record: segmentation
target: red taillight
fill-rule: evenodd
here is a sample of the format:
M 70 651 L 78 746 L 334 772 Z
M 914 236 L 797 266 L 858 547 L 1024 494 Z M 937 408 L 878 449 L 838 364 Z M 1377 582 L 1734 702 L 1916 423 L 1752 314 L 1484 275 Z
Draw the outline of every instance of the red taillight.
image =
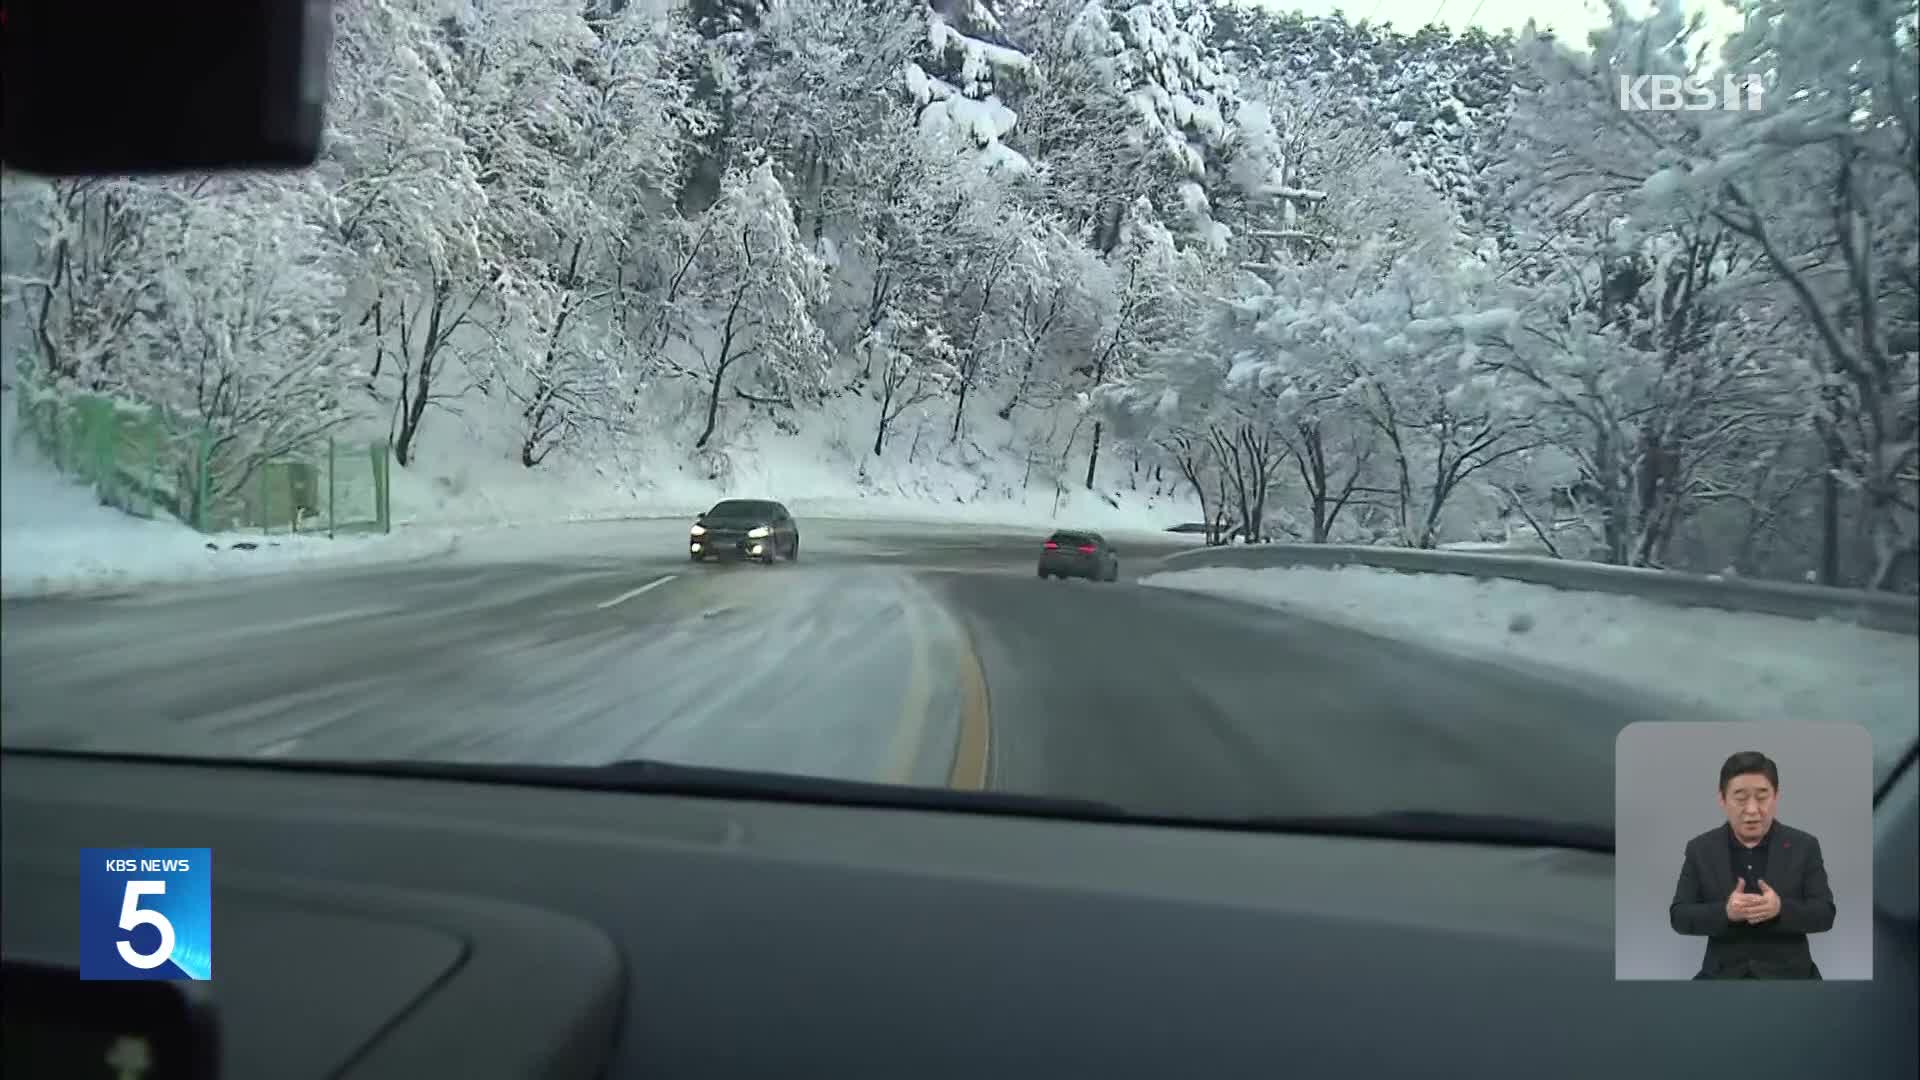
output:
M 1057 550 L 1059 545 L 1053 541 L 1047 541 L 1044 545 L 1044 550 Z
M 1078 549 L 1079 552 L 1085 554 L 1094 554 L 1097 549 L 1095 545 L 1089 544 L 1081 545 Z

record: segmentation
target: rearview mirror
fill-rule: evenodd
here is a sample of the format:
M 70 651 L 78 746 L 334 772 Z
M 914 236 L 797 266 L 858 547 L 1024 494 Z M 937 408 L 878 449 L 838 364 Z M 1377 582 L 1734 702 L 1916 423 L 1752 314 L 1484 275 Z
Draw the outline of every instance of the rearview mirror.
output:
M 332 21 L 330 0 L 250 0 L 244 3 L 91 6 L 67 0 L 0 0 L 0 164 L 23 171 L 56 175 L 103 175 L 303 167 L 317 160 L 322 135 Z

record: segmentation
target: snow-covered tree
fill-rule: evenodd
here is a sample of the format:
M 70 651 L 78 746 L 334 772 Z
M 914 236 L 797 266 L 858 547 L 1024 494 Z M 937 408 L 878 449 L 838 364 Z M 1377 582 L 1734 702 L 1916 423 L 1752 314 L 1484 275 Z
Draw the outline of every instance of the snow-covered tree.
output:
M 1008 38 L 999 19 L 986 0 L 929 0 L 926 11 L 926 48 L 904 68 L 907 88 L 917 109 L 920 129 L 936 142 L 968 154 L 985 169 L 1020 174 L 1032 165 L 1007 143 L 1019 116 L 1010 104 L 1030 78 L 1031 59 Z
M 1351 23 L 1341 14 L 1314 17 L 1222 3 L 1215 10 L 1214 41 L 1245 83 L 1256 80 L 1272 87 L 1270 102 L 1312 101 L 1316 121 L 1392 148 L 1400 161 L 1469 222 L 1479 221 L 1494 190 L 1485 177 L 1498 155 L 1497 139 L 1505 125 L 1516 77 L 1510 39 L 1472 30 L 1456 35 L 1437 25 L 1409 34 L 1384 26 Z
M 864 365 L 873 373 L 873 398 L 878 410 L 872 454 L 881 455 L 892 426 L 909 410 L 926 404 L 945 394 L 958 377 L 957 353 L 942 327 L 914 321 L 911 315 L 889 305 L 879 322 L 860 343 Z
M 447 400 L 443 377 L 463 351 L 458 338 L 493 285 L 499 259 L 488 248 L 487 197 L 480 180 L 481 168 L 463 137 L 463 120 L 447 89 L 454 83 L 454 60 L 437 20 L 439 6 L 424 0 L 353 0 L 335 6 L 336 90 L 329 104 L 325 157 L 316 170 L 332 196 L 323 218 L 352 253 L 352 297 L 375 341 L 366 384 L 392 403 L 395 461 L 409 463 L 429 406 Z M 383 376 L 394 384 L 390 399 L 380 388 Z
M 946 295 L 944 323 L 956 350 L 953 411 L 950 440 L 962 439 L 969 401 L 974 391 L 996 382 L 1009 371 L 1014 353 L 1006 344 L 1018 317 L 1008 314 L 1056 275 L 1050 259 L 1055 252 L 1046 242 L 1048 231 L 1037 217 L 996 192 L 989 198 L 978 189 L 993 184 L 990 178 L 975 184 L 975 193 L 951 225 L 964 239 L 959 260 L 951 269 Z
M 1020 123 L 1013 135 L 1014 145 L 1037 166 L 1027 185 L 1048 213 L 1062 221 L 1100 254 L 1110 253 L 1118 244 L 1126 214 L 1138 198 L 1162 199 L 1179 176 L 1163 152 L 1139 136 L 1140 114 L 1125 100 L 1109 59 L 1083 46 L 1076 29 L 1087 0 L 1042 0 L 1014 11 L 1011 24 L 1032 58 L 1031 84 L 1021 101 Z
M 342 396 L 341 368 L 352 354 L 354 327 L 342 317 L 347 301 L 336 239 L 314 222 L 322 196 L 310 182 L 271 176 L 191 180 L 64 180 L 41 188 L 47 273 L 15 276 L 8 284 L 33 304 L 36 359 L 32 378 L 45 389 L 93 393 L 162 412 L 173 435 L 191 444 L 162 448 L 182 515 L 199 521 L 201 493 L 221 501 L 243 490 L 263 463 L 293 451 L 311 452 L 352 415 Z
M 1212 42 L 1212 13 L 1203 0 L 1147 0 L 1124 7 L 1109 7 L 1101 0 L 1090 0 L 1070 25 L 1069 44 L 1089 60 L 1133 110 L 1135 123 L 1129 137 L 1158 155 L 1168 171 L 1167 191 L 1156 193 L 1156 209 L 1199 243 L 1213 250 L 1224 249 L 1232 229 L 1215 218 L 1209 187 L 1220 178 L 1223 152 L 1231 137 L 1231 123 L 1239 104 L 1235 81 Z
M 1098 357 L 1112 339 L 1118 311 L 1129 302 L 1121 295 L 1114 265 L 1087 246 L 1076 229 L 1058 220 L 1047 223 L 1040 239 L 1049 275 L 1024 281 L 1022 294 L 1011 299 L 1006 328 L 1001 339 L 1007 373 L 1018 370 L 1018 378 L 998 416 L 1007 420 L 1020 408 L 1055 410 L 1116 374 L 1111 363 L 1087 363 L 1089 357 Z
M 698 218 L 686 223 L 676 241 L 675 283 L 667 319 L 674 336 L 686 349 L 669 351 L 664 361 L 675 375 L 698 382 L 704 399 L 702 428 L 693 445 L 703 449 L 716 432 L 724 396 L 791 405 L 819 392 L 825 372 L 824 338 L 813 314 L 826 289 L 823 269 L 797 231 L 791 207 L 770 163 L 763 162 L 750 172 L 732 172 L 723 179 L 718 201 Z
M 1742 114 L 1713 159 L 1682 164 L 1689 184 L 1719 195 L 1719 219 L 1756 245 L 1820 342 L 1824 358 L 1818 427 L 1829 456 L 1823 514 L 1828 538 L 1836 537 L 1843 488 L 1857 499 L 1865 572 L 1858 575 L 1869 588 L 1920 584 L 1920 284 L 1920 40 L 1913 2 L 1828 5 L 1808 0 L 1755 0 L 1745 5 L 1747 29 L 1726 51 L 1732 70 L 1772 76 L 1764 114 Z M 1834 538 L 1822 555 L 1822 576 L 1831 581 L 1841 575 L 1840 543 Z
M 886 0 L 866 0 L 853 6 L 816 0 L 786 0 L 774 8 L 757 34 L 738 111 L 737 130 L 744 143 L 771 153 L 811 238 L 818 241 L 830 224 L 846 215 L 858 193 L 854 183 L 868 134 L 893 123 L 893 114 L 904 107 L 899 96 L 903 68 L 925 37 L 925 17 L 911 7 Z
M 1912 337 L 1896 347 L 1912 317 L 1915 211 L 1913 37 L 1899 26 L 1912 10 L 1783 1 L 1751 5 L 1748 28 L 1723 57 L 1728 78 L 1765 78 L 1764 107 L 1755 111 L 1649 112 L 1623 110 L 1616 92 L 1621 78 L 1647 74 L 1702 74 L 1707 65 L 1692 23 L 1671 3 L 1642 21 L 1616 8 L 1611 27 L 1594 35 L 1591 55 L 1575 55 L 1546 42 L 1529 44 L 1540 85 L 1522 104 L 1516 165 L 1546 183 L 1536 196 L 1568 207 L 1541 247 L 1552 248 L 1573 214 L 1591 214 L 1581 230 L 1590 235 L 1611 229 L 1624 212 L 1633 223 L 1631 251 L 1607 254 L 1590 278 L 1602 322 L 1613 320 L 1655 385 L 1672 384 L 1678 369 L 1689 386 L 1765 383 L 1760 398 L 1791 393 L 1796 385 L 1819 388 L 1801 403 L 1825 456 L 1819 577 L 1834 584 L 1848 578 L 1879 587 L 1912 575 L 1914 552 L 1915 357 Z M 1626 456 L 1640 483 L 1597 481 L 1602 496 L 1617 508 L 1629 488 L 1675 495 L 1673 423 L 1636 417 Z M 1771 283 L 1744 281 L 1739 321 L 1723 301 L 1730 274 L 1661 276 L 1668 290 L 1648 303 L 1623 303 L 1620 293 L 1650 286 L 1675 251 L 1713 255 L 1688 261 L 1704 268 L 1737 246 L 1759 261 Z M 1787 304 L 1814 334 L 1823 360 L 1811 371 L 1794 371 L 1791 355 L 1760 338 L 1778 334 Z M 1755 412 L 1738 404 L 1693 412 L 1706 431 L 1723 422 L 1751 423 Z M 1620 556 L 1627 526 L 1612 509 L 1608 548 Z M 1765 356 L 1788 361 L 1784 370 L 1750 371 Z M 1857 520 L 1858 547 L 1843 538 L 1848 517 Z M 1706 325 L 1697 316 L 1706 303 L 1722 324 Z M 1721 325 L 1742 330 L 1741 340 L 1727 343 Z
M 205 432 L 206 490 L 216 501 L 242 491 L 262 463 L 295 452 L 314 453 L 324 436 L 354 418 L 339 374 L 359 334 L 344 317 L 346 295 L 333 239 L 317 221 L 311 184 L 276 180 L 254 182 L 215 181 L 208 190 L 180 192 L 144 223 L 149 239 L 183 255 L 154 274 L 143 312 L 114 344 L 121 357 L 110 391 L 194 422 Z
M 746 69 L 756 32 L 771 6 L 771 0 L 693 0 L 670 6 L 666 14 L 676 47 L 669 63 L 690 94 L 690 107 L 682 117 L 681 134 L 686 143 L 677 202 L 683 214 L 691 216 L 709 207 L 718 195 L 721 178 L 733 167 L 733 155 L 737 148 L 734 126 Z
M 617 423 L 638 370 L 626 361 L 627 306 L 644 303 L 627 284 L 630 277 L 658 275 L 655 238 L 670 227 L 670 190 L 678 168 L 673 137 L 687 95 L 662 69 L 672 51 L 661 22 L 633 9 L 590 19 L 553 0 L 510 0 L 470 12 L 453 24 L 455 101 L 487 201 L 486 246 L 498 260 L 496 305 L 503 321 L 492 360 L 501 385 L 519 406 L 526 426 L 519 458 L 529 468 L 588 427 Z
M 1099 400 L 1108 386 L 1127 384 L 1136 373 L 1149 369 L 1157 360 L 1180 355 L 1184 339 L 1200 324 L 1213 298 L 1211 278 L 1217 267 L 1197 252 L 1179 248 L 1171 231 L 1156 221 L 1145 199 L 1138 201 L 1122 232 L 1119 246 L 1110 258 L 1111 299 L 1080 372 L 1088 401 Z M 1104 420 L 1095 413 L 1083 485 L 1092 490 L 1101 454 Z
M 1089 400 L 1122 438 L 1150 440 L 1175 463 L 1195 493 L 1208 520 L 1230 503 L 1250 536 L 1261 536 L 1268 496 L 1288 455 L 1269 385 L 1243 381 L 1244 361 L 1255 349 L 1242 335 L 1250 309 L 1221 299 L 1265 289 L 1260 280 L 1243 275 L 1237 286 L 1221 282 L 1227 268 L 1191 250 L 1181 251 L 1168 228 L 1156 224 L 1143 201 L 1130 220 L 1116 264 L 1115 303 L 1093 364 L 1107 373 L 1089 390 Z
M 1481 362 L 1485 341 L 1510 341 L 1518 315 L 1513 310 L 1480 306 L 1492 272 L 1471 258 L 1455 266 L 1396 267 L 1369 305 L 1376 316 L 1363 324 L 1382 337 L 1356 359 L 1354 366 L 1362 384 L 1356 405 L 1385 442 L 1392 473 L 1396 531 L 1403 544 L 1431 548 L 1440 538 L 1443 512 L 1465 484 L 1492 466 L 1532 450 L 1540 441 L 1529 409 L 1521 406 L 1502 381 L 1497 366 Z

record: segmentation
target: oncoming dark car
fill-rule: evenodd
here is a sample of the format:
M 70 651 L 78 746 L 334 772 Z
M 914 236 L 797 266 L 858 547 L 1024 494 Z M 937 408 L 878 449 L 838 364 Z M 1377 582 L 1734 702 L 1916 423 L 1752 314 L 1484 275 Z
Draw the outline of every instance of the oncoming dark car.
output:
M 766 500 L 729 499 L 721 501 L 699 517 L 690 529 L 689 550 L 691 560 L 745 558 L 771 563 L 780 558 L 794 560 L 798 558 L 800 539 L 797 525 L 783 504 Z
M 1038 565 L 1038 576 L 1060 578 L 1077 577 L 1095 581 L 1113 582 L 1118 580 L 1119 572 L 1117 552 L 1100 534 L 1089 531 L 1057 531 L 1045 541 Z

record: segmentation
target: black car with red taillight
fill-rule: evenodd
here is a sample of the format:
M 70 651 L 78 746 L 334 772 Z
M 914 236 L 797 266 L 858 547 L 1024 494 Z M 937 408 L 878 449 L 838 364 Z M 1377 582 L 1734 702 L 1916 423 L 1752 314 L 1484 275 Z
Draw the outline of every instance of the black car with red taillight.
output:
M 1038 565 L 1038 576 L 1042 578 L 1083 578 L 1094 581 L 1113 582 L 1118 580 L 1119 572 L 1117 552 L 1105 538 L 1096 532 L 1080 530 L 1056 531 L 1044 542 Z

